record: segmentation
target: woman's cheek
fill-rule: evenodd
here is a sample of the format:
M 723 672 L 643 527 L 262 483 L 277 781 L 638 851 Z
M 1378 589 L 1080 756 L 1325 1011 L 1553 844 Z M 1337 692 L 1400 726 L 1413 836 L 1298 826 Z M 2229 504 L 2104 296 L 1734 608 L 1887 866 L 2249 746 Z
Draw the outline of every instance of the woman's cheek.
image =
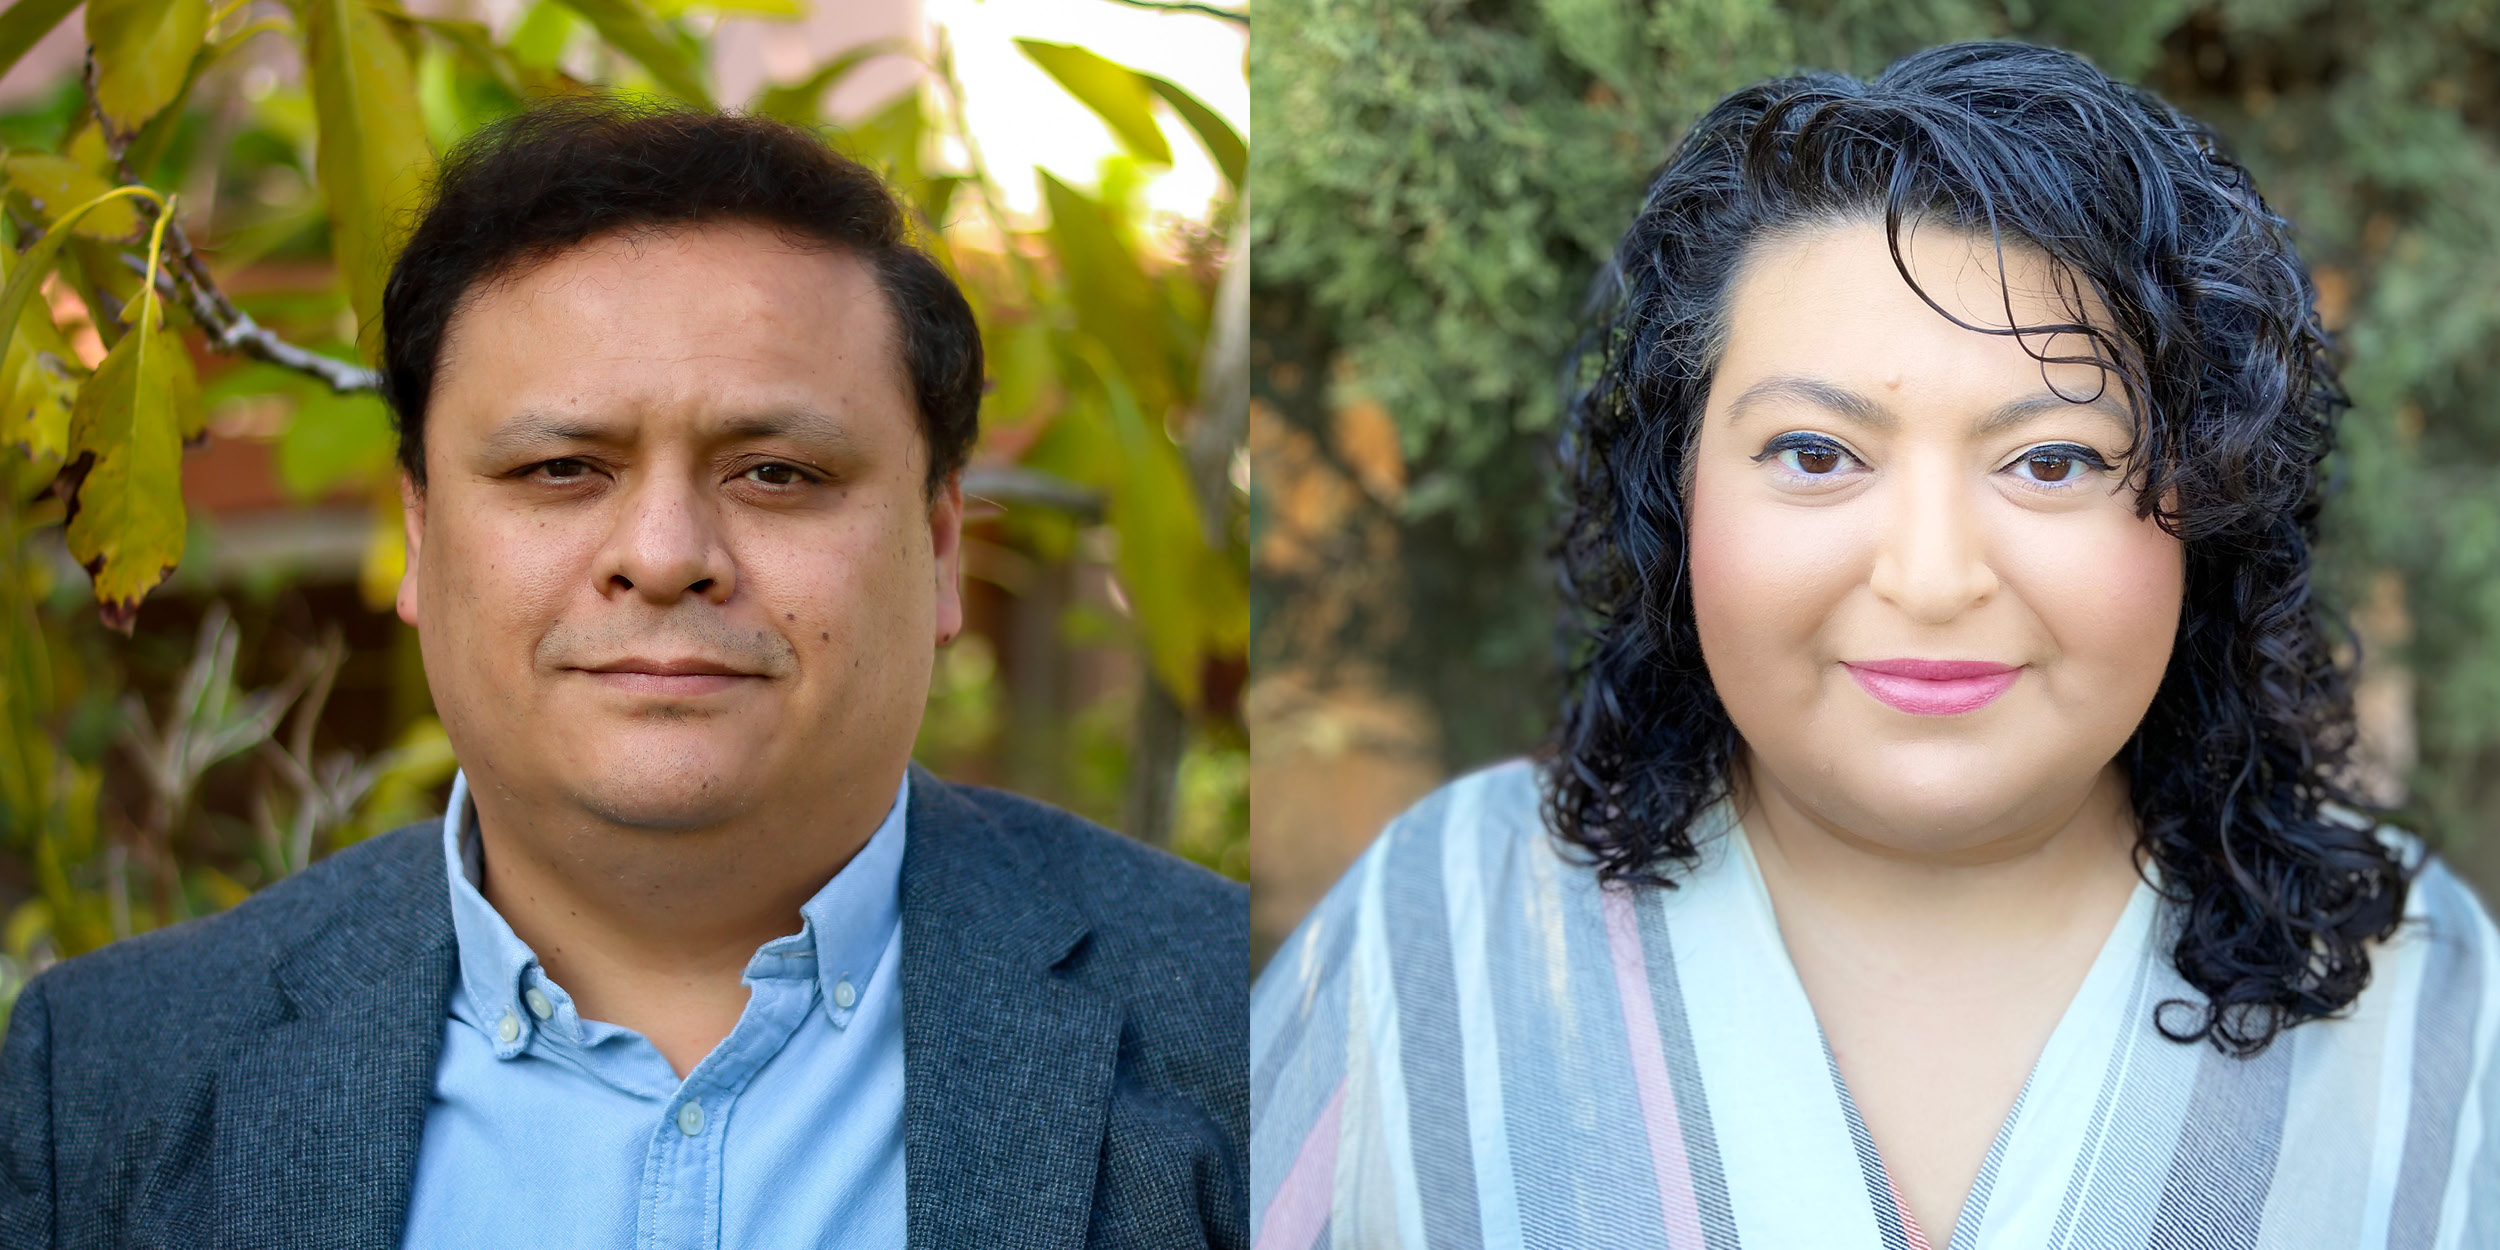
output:
M 1738 706 L 1774 689 L 1810 699 L 1822 668 L 1834 659 L 1820 635 L 1851 586 L 1849 520 L 1840 509 L 1802 509 L 1737 497 L 1697 498 L 1691 531 L 1690 565 L 1696 618 L 1708 664 L 1726 702 Z
M 2139 521 L 2130 513 L 2109 518 L 2089 536 L 2036 534 L 2025 550 L 2008 551 L 2008 565 L 2025 570 L 2025 598 L 2036 606 L 2068 669 L 2085 680 L 2069 693 L 2115 700 L 2108 714 L 2131 722 L 2140 718 L 2160 684 L 2175 642 L 2184 596 L 2184 546 L 2149 520 Z

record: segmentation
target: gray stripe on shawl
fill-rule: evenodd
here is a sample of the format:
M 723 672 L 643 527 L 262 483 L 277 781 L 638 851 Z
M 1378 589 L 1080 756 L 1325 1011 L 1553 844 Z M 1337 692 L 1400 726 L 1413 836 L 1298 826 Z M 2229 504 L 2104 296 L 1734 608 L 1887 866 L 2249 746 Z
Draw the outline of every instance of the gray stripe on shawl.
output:
M 1654 1169 L 1645 1148 L 1591 1150 L 1590 1143 L 1638 1143 L 1646 1140 L 1598 887 L 1592 873 L 1555 865 L 1552 851 L 1530 838 L 1483 837 L 1487 917 L 1486 973 L 1492 986 L 1505 1119 L 1524 1245 L 1542 1250 L 1577 1250 L 1620 1243 L 1627 1228 L 1662 1228 Z M 1557 878 L 1551 895 L 1538 890 L 1539 861 Z M 1548 958 L 1560 960 L 1566 975 L 1557 984 Z
M 2427 903 L 2427 960 L 2418 1000 L 2408 1125 L 2387 1242 L 2389 1250 L 2431 1246 L 2436 1236 L 2455 1150 L 2455 1135 L 2472 1069 L 2473 1032 L 2480 1015 L 2483 973 L 2477 955 L 2471 904 L 2452 875 L 2435 866 L 2416 879 Z
M 1308 922 L 1273 958 L 1254 987 L 1251 1176 L 1253 1223 L 1258 1224 L 1346 1073 L 1352 967 L 1351 948 L 1355 932 L 1356 873 L 1351 873 L 1313 912 L 1321 923 L 1315 928 Z M 1309 965 L 1319 971 L 1306 1012 L 1302 1004 L 1305 987 L 1299 977 L 1304 944 L 1316 935 L 1320 945 Z M 1280 1019 L 1272 1036 L 1258 1032 L 1260 1023 Z
M 1958 1213 L 1948 1250 L 1974 1250 L 1976 1239 L 1983 1224 L 1988 1201 L 2009 1140 L 2020 1121 L 2031 1087 L 2031 1078 L 2027 1076 L 2004 1120 Z
M 2479 1102 L 2482 1139 L 2469 1169 L 2468 1202 L 2461 1245 L 2485 1247 L 2500 1246 L 2500 1055 L 2486 1058 L 2484 1072 L 2472 1097 Z
M 1706 1094 L 1685 1013 L 1674 951 L 1661 903 L 1651 888 L 1634 894 L 1633 898 L 1657 1023 L 1684 1143 L 1698 1214 L 1707 1250 L 1738 1250 L 1740 1243 Z
M 2155 1027 L 2155 1002 L 2194 994 L 2167 960 L 2167 911 L 2138 963 L 2126 1006 L 2121 1041 L 2111 1055 L 2049 1243 L 2051 1247 L 2143 1245 L 2155 1210 L 2141 1199 L 2163 1183 L 2182 1131 L 2199 1067 L 2199 1051 L 2170 1040 Z
M 2237 1059 L 2201 1043 L 2196 1085 L 2190 1100 L 2187 1123 L 2179 1137 L 2148 1241 L 2149 1250 L 2250 1250 L 2256 1242 L 2279 1151 L 2296 1033 L 2285 1033 L 2255 1058 Z
M 1830 1079 L 1841 1103 L 1850 1135 L 1860 1161 L 1869 1204 L 1874 1215 L 1886 1250 L 1909 1250 L 1909 1240 L 1887 1173 L 1869 1130 L 1847 1087 L 1826 1037 L 1822 1041 Z
M 1448 799 L 1438 796 L 1419 809 L 1407 831 L 1389 848 L 1383 885 L 1384 929 L 1395 936 L 1389 945 L 1400 1023 L 1401 1058 L 1426 1243 L 1437 1250 L 1473 1250 L 1483 1244 L 1471 1142 L 1462 1048 L 1451 1043 L 1460 1035 L 1442 864 L 1442 829 Z

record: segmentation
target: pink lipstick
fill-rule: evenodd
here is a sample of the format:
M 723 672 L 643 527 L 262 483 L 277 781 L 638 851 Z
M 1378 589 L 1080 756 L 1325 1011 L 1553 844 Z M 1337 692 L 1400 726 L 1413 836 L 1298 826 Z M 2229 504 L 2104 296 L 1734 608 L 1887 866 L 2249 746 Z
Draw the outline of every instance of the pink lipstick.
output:
M 1904 659 L 1843 663 L 1861 688 L 1873 698 L 1908 714 L 1934 716 L 1971 712 L 1993 701 L 2016 683 L 2022 667 L 1981 661 Z

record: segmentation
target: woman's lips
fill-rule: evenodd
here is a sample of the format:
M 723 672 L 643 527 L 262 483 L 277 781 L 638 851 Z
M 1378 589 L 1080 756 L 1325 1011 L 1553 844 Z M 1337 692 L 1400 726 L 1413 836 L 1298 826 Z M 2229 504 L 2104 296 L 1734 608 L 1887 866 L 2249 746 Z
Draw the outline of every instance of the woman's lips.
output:
M 1906 713 L 1917 715 L 1954 715 L 1973 711 L 1991 702 L 2013 686 L 2020 676 L 2021 667 L 1981 661 L 1895 659 L 1890 660 L 1843 663 L 1860 687 L 1877 700 Z

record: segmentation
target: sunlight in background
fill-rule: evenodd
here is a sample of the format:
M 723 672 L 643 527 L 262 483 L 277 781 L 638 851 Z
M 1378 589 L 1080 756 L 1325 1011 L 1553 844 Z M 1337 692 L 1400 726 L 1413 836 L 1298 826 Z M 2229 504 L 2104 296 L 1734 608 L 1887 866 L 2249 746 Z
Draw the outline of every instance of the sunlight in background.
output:
M 968 122 L 989 164 L 999 175 L 1010 215 L 1038 214 L 1040 194 L 1036 180 L 1022 172 L 1038 164 L 1072 185 L 1093 187 L 1103 159 L 1121 152 L 1106 126 L 1023 55 L 1012 42 L 1019 37 L 1077 44 L 1119 63 L 1167 78 L 1207 104 L 1247 137 L 1249 107 L 1244 63 L 1246 31 L 1213 17 L 1130 8 L 1107 0 L 925 0 L 924 20 L 945 33 L 954 50 L 956 71 L 967 97 Z M 1165 112 L 1162 119 L 1175 164 L 1146 183 L 1146 203 L 1151 211 L 1204 220 L 1222 178 L 1191 131 Z

